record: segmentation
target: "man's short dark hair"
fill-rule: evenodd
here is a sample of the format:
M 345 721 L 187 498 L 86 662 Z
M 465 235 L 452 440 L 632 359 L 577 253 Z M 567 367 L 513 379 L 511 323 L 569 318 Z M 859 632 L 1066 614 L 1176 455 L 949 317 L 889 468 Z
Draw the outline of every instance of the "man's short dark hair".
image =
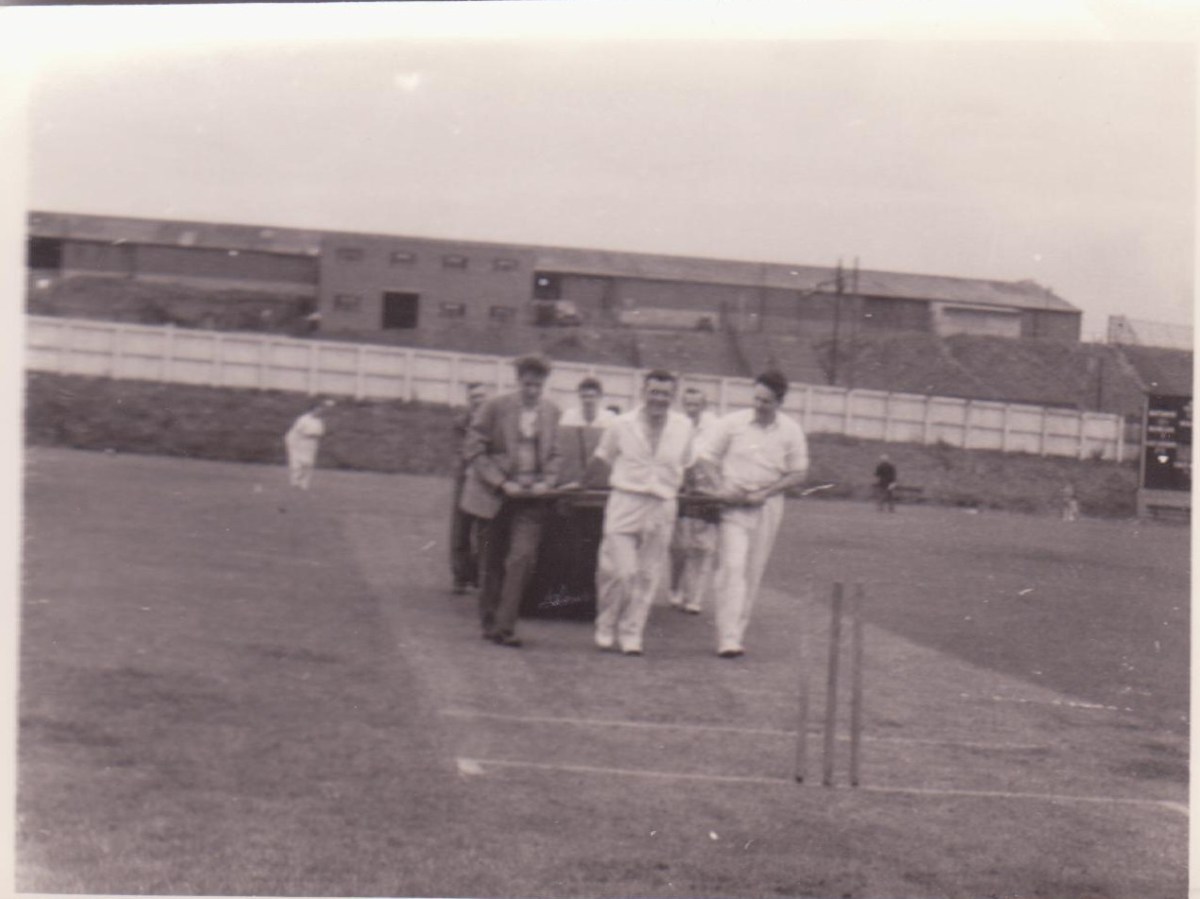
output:
M 678 380 L 676 375 L 669 371 L 662 369 L 648 371 L 644 377 L 644 384 L 652 380 L 657 381 L 668 381 L 674 383 Z
M 788 382 L 785 376 L 781 372 L 774 370 L 769 370 L 759 375 L 755 380 L 755 385 L 760 384 L 768 388 L 775 396 L 778 402 L 782 403 L 788 391 Z
M 585 390 L 593 390 L 603 394 L 603 389 L 601 384 L 595 377 L 586 377 L 579 382 L 577 388 L 577 392 L 581 392 Z
M 550 370 L 550 363 L 546 358 L 540 355 L 533 354 L 519 357 L 513 362 L 518 378 L 528 374 L 534 374 L 544 378 L 548 377 Z

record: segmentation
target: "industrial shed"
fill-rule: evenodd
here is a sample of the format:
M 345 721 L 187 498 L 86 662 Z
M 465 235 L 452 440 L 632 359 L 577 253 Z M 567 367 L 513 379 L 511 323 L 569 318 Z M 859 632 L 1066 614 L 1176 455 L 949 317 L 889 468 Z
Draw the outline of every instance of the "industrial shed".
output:
M 348 335 L 383 332 L 421 336 L 429 346 L 451 332 L 474 331 L 482 335 L 560 325 L 585 325 L 595 329 L 620 328 L 754 332 L 801 335 L 817 339 L 834 334 L 913 333 L 1080 339 L 1081 311 L 1033 281 L 1004 282 L 869 270 L 837 273 L 833 268 L 485 242 L 236 225 L 35 212 L 29 216 L 30 283 L 81 274 L 284 292 L 315 297 L 323 333 Z

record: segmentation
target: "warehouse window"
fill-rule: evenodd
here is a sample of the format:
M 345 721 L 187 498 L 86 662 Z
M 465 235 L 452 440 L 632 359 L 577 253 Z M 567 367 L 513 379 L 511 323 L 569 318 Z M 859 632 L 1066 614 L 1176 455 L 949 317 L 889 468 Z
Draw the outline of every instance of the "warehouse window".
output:
M 413 329 L 418 326 L 419 310 L 419 295 L 414 293 L 387 291 L 383 293 L 382 325 L 383 329 Z
M 534 277 L 533 290 L 534 299 L 543 300 L 556 300 L 561 298 L 561 279 L 558 274 L 537 272 Z
M 334 309 L 337 311 L 355 311 L 359 309 L 361 305 L 362 296 L 351 294 L 337 294 L 334 298 Z
M 27 250 L 27 264 L 30 269 L 53 270 L 59 270 L 62 265 L 62 241 L 54 238 L 32 237 L 28 239 Z
M 443 257 L 443 268 L 448 269 L 456 269 L 465 270 L 468 266 L 468 260 L 465 255 L 457 254 L 448 254 Z
M 464 303 L 443 302 L 439 304 L 439 316 L 443 318 L 465 318 L 466 308 Z
M 509 258 L 497 258 L 493 260 L 493 270 L 498 271 L 513 271 L 518 268 L 518 264 L 516 260 Z
M 361 261 L 364 256 L 364 252 L 361 248 L 355 247 L 339 247 L 336 252 L 337 257 L 340 261 L 351 262 Z
M 501 322 L 507 322 L 512 320 L 514 316 L 514 307 L 503 305 L 492 305 L 489 311 L 489 318 L 494 321 Z
M 392 251 L 390 258 L 391 265 L 412 265 L 416 263 L 417 259 L 417 254 L 411 251 L 403 250 Z

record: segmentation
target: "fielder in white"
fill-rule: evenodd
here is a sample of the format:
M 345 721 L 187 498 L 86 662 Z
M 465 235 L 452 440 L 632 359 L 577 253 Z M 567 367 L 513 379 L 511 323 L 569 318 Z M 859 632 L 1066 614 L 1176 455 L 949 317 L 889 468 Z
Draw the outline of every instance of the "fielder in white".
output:
M 719 562 L 716 580 L 716 607 L 717 653 L 723 658 L 735 658 L 744 654 L 744 636 L 783 514 L 785 490 L 804 482 L 809 464 L 807 440 L 799 424 L 779 410 L 788 388 L 786 378 L 778 372 L 765 372 L 755 380 L 752 409 L 731 413 L 720 420 L 700 449 L 701 466 L 711 466 L 709 474 L 721 485 L 718 495 L 728 504 L 722 513 L 719 535 Z
M 676 522 L 671 547 L 671 589 L 669 600 L 671 606 L 691 614 L 699 614 L 713 585 L 720 516 L 709 510 L 693 511 L 684 509 Z M 707 408 L 707 399 L 702 390 L 694 386 L 685 388 L 681 400 L 681 406 L 695 428 L 693 457 L 690 461 L 685 481 L 692 490 L 702 486 L 711 491 L 714 485 L 699 485 L 695 465 L 696 453 L 719 418 Z
M 326 434 L 326 426 L 321 417 L 333 403 L 330 399 L 317 404 L 296 419 L 285 435 L 284 440 L 291 486 L 306 490 L 310 489 L 320 439 Z
M 674 374 L 657 369 L 644 377 L 642 406 L 616 418 L 603 434 L 593 457 L 608 466 L 611 491 L 606 503 L 602 538 L 597 565 L 597 615 L 595 625 L 595 643 L 602 651 L 618 648 L 626 655 L 642 655 L 645 623 L 668 567 L 668 549 L 676 518 L 678 494 L 692 450 L 693 426 L 687 417 L 670 409 L 678 386 Z

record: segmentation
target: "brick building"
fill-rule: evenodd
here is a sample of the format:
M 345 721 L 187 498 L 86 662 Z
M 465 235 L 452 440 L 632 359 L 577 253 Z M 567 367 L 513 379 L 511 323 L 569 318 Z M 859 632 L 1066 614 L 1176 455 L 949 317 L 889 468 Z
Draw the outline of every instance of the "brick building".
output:
M 822 337 L 844 328 L 846 333 L 958 333 L 1079 340 L 1081 311 L 1033 281 L 1005 282 L 865 270 L 843 278 L 840 292 L 832 268 L 369 234 L 34 212 L 29 215 L 29 264 L 32 284 L 82 274 L 207 286 L 232 286 L 314 297 L 324 333 L 409 332 L 436 346 L 439 335 L 464 330 L 491 333 L 560 324 L 688 330 L 728 330 Z

